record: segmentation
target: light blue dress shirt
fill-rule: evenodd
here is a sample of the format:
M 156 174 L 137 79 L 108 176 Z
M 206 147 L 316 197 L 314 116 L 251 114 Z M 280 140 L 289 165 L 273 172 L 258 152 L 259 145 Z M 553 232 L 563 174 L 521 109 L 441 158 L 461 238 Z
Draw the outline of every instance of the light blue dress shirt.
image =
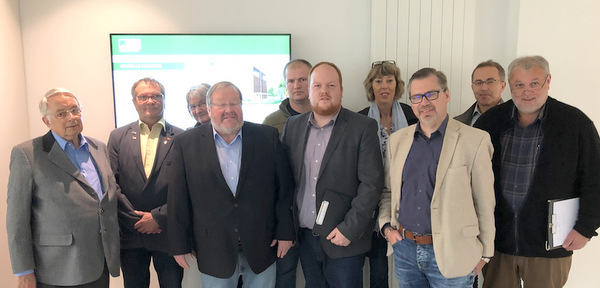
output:
M 55 139 L 60 146 L 65 152 L 71 161 L 84 177 L 90 185 L 96 192 L 99 198 L 102 199 L 103 195 L 102 183 L 100 179 L 100 175 L 90 154 L 88 144 L 85 138 L 80 133 L 78 136 L 80 140 L 80 147 L 75 151 L 73 144 L 67 141 L 53 132 L 52 133 Z
M 240 169 L 242 152 L 242 129 L 240 129 L 232 142 L 228 144 L 213 128 L 216 149 L 222 174 L 225 179 L 227 184 L 234 196 L 236 195 Z
M 100 175 L 97 169 L 89 151 L 89 145 L 84 137 L 80 133 L 78 136 L 80 140 L 80 146 L 76 151 L 72 144 L 56 134 L 53 131 L 52 134 L 56 141 L 63 150 L 74 165 L 80 172 L 95 191 L 101 200 L 103 196 L 102 183 L 100 179 Z M 34 270 L 29 270 L 18 273 L 14 276 L 21 276 L 34 273 Z

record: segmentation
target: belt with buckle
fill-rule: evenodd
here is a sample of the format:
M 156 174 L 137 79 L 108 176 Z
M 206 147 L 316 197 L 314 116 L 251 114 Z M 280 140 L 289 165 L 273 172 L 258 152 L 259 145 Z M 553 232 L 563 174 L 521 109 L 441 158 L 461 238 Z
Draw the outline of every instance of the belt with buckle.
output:
M 410 231 L 406 230 L 399 224 L 399 228 L 398 230 L 403 234 L 403 238 L 410 239 L 414 241 L 418 244 L 427 245 L 432 245 L 433 243 L 432 235 L 417 235 L 414 233 Z

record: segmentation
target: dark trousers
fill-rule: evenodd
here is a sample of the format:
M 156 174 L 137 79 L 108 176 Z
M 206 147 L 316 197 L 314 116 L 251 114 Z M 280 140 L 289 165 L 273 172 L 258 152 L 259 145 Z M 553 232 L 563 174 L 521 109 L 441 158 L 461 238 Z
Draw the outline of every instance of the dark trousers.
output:
M 365 258 L 365 254 L 350 257 L 334 258 L 328 257 L 322 247 L 320 238 L 326 236 L 314 236 L 311 229 L 301 228 L 299 232 L 299 255 L 306 283 L 306 287 L 317 288 L 324 288 L 328 287 L 335 288 L 361 288 L 363 279 L 362 276 L 362 270 Z
M 166 253 L 162 252 L 148 250 L 144 248 L 137 248 L 133 249 L 121 249 L 121 268 L 123 272 L 124 288 L 148 288 L 150 284 L 150 273 L 149 269 L 151 258 L 159 280 L 160 287 L 165 288 L 180 288 L 183 277 L 183 269 L 177 263 L 174 258 Z
M 298 243 L 291 247 L 283 258 L 277 258 L 276 266 L 277 270 L 276 279 L 276 288 L 292 288 L 296 287 L 296 272 L 299 260 L 298 251 Z
M 381 234 L 377 232 L 373 232 L 372 239 L 372 249 L 365 255 L 369 258 L 370 272 L 370 288 L 388 288 L 388 263 L 387 250 L 388 244 Z
M 108 288 L 109 286 L 109 275 L 107 266 L 105 265 L 104 270 L 99 279 L 98 279 L 94 281 L 86 284 L 71 286 L 57 286 L 46 284 L 39 282 L 36 283 L 37 288 Z

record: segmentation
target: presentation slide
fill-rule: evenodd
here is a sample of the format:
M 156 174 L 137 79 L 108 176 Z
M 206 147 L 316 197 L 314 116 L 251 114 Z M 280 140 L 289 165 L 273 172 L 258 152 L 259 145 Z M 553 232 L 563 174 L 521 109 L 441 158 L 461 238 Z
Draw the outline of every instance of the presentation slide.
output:
M 287 97 L 283 72 L 284 65 L 290 60 L 291 50 L 291 38 L 290 34 L 110 34 L 116 128 L 139 119 L 132 102 L 131 87 L 134 82 L 145 77 L 153 77 L 165 86 L 165 119 L 170 123 L 183 129 L 191 127 L 196 123 L 187 108 L 186 96 L 191 87 L 203 83 L 213 84 L 220 81 L 231 81 L 242 91 L 243 103 L 242 107 L 245 121 L 261 123 L 267 115 L 278 109 L 280 102 Z

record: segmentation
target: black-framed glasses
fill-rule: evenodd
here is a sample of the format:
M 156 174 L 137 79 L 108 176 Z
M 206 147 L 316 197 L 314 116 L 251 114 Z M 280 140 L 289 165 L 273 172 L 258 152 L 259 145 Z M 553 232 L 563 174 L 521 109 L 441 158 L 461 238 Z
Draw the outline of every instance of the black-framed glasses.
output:
M 410 95 L 409 98 L 412 104 L 418 104 L 422 102 L 424 97 L 425 98 L 429 101 L 431 101 L 435 100 L 439 97 L 439 93 L 440 93 L 446 90 L 445 89 L 441 89 L 439 90 L 435 90 L 429 91 L 423 94 L 418 94 Z
M 547 74 L 542 83 L 538 82 L 539 81 L 534 81 L 526 85 L 523 83 L 519 83 L 512 85 L 511 86 L 511 91 L 516 91 L 520 92 L 525 90 L 526 89 L 533 90 L 531 91 L 536 91 L 544 87 L 545 84 L 549 75 Z
M 473 85 L 477 87 L 481 87 L 484 84 L 488 84 L 486 85 L 490 86 L 497 82 L 498 80 L 491 78 L 484 81 L 482 80 L 477 80 L 472 82 Z
M 396 62 L 393 60 L 385 60 L 381 61 L 378 61 L 372 62 L 371 68 L 372 66 L 372 68 L 379 65 L 383 65 L 384 63 L 388 63 L 394 65 L 396 65 Z
M 143 103 L 147 102 L 150 98 L 151 99 L 156 102 L 164 100 L 163 99 L 164 95 L 160 94 L 154 94 L 152 95 L 142 95 L 136 96 L 138 102 Z
M 68 117 L 70 115 L 74 117 L 78 117 L 80 116 L 82 111 L 81 108 L 77 107 L 75 108 L 74 108 L 66 110 L 58 111 L 55 113 L 55 117 L 59 119 L 64 119 Z

